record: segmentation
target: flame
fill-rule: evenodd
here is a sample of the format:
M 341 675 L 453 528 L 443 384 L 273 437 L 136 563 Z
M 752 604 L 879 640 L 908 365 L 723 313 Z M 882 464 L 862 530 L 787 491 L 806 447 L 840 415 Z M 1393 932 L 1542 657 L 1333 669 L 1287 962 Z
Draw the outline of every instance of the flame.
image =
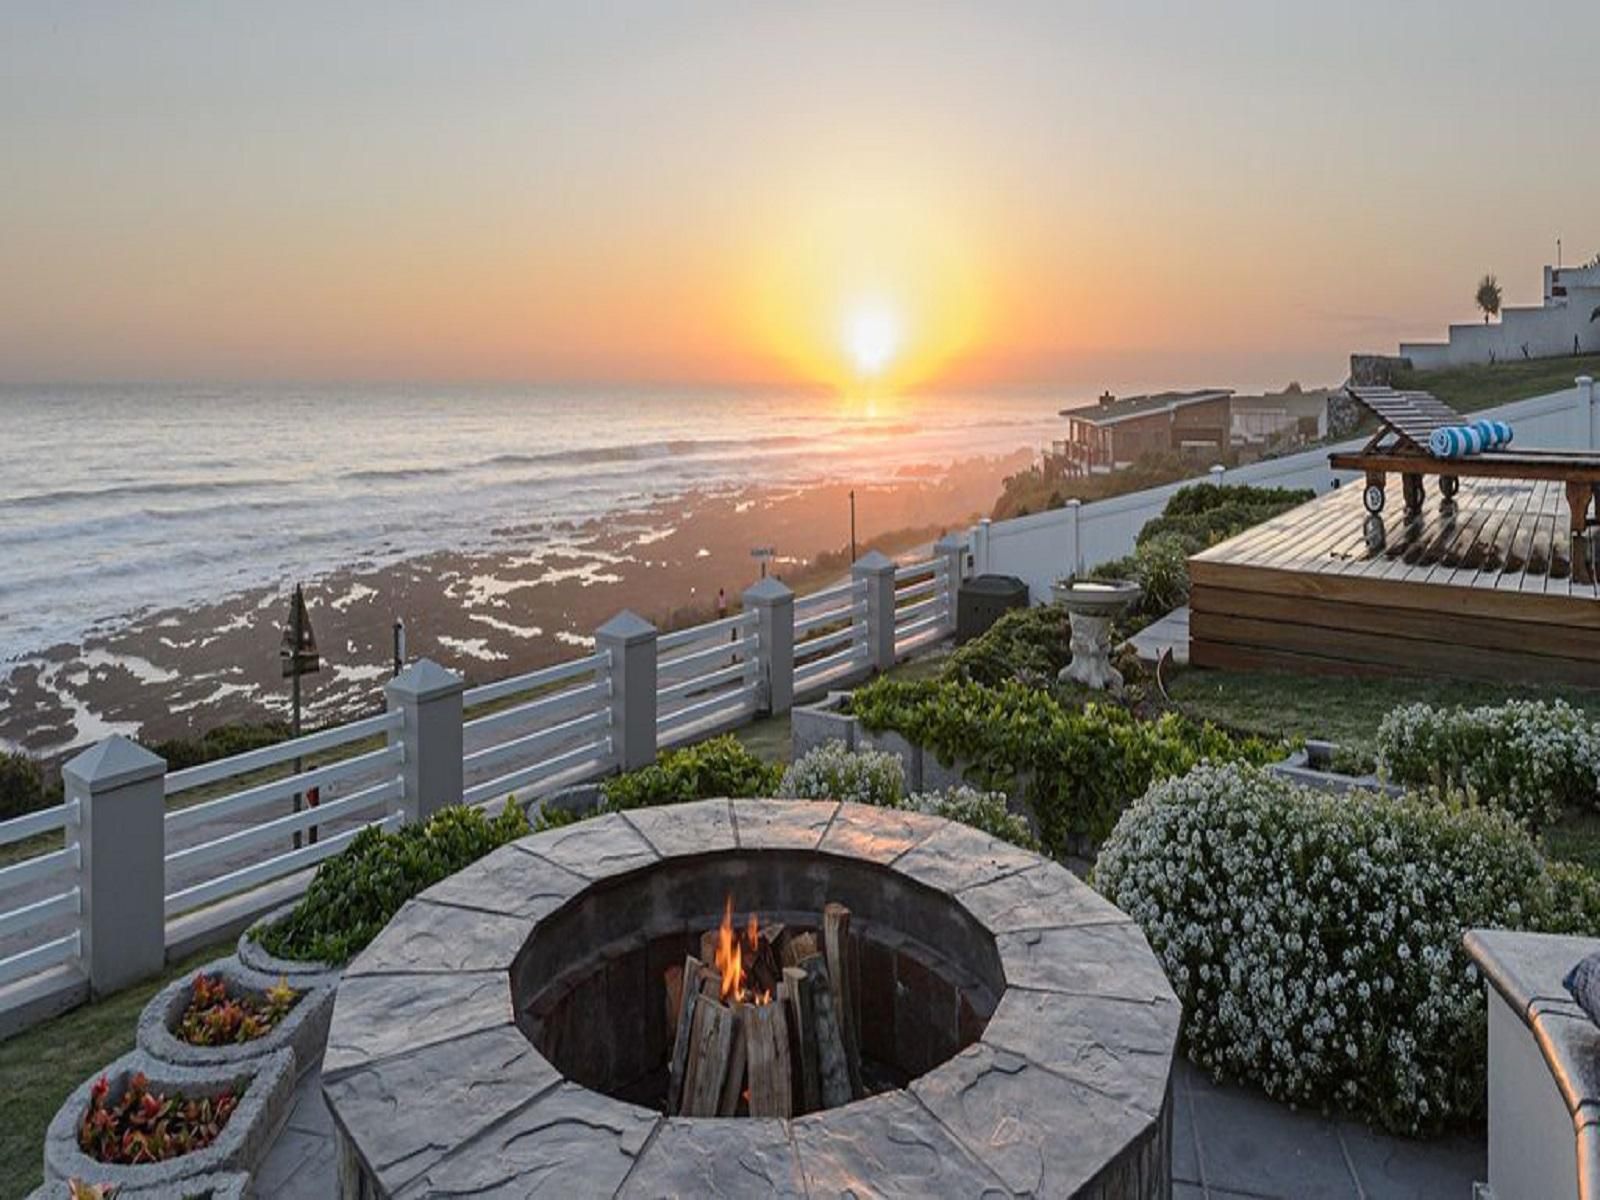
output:
M 753 961 L 759 946 L 760 933 L 758 920 L 754 912 L 749 915 L 742 940 L 735 932 L 733 920 L 733 903 L 731 894 L 726 897 L 724 916 L 717 933 L 714 964 L 721 977 L 720 998 L 726 1003 L 740 1002 L 758 1004 L 770 1004 L 772 997 L 770 990 L 753 991 L 745 970 L 746 959 Z

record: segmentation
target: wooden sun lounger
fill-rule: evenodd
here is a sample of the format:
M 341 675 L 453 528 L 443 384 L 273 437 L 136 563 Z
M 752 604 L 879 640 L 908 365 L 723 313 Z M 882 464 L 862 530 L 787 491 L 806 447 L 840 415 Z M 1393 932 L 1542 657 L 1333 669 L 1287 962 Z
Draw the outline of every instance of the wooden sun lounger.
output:
M 1438 475 L 1440 495 L 1449 500 L 1457 493 L 1461 476 L 1563 482 L 1570 515 L 1574 572 L 1586 579 L 1591 568 L 1580 539 L 1592 522 L 1587 514 L 1592 503 L 1600 516 L 1600 454 L 1542 450 L 1500 450 L 1454 459 L 1436 458 L 1428 449 L 1429 436 L 1440 427 L 1467 424 L 1471 421 L 1425 391 L 1398 391 L 1386 387 L 1347 387 L 1346 392 L 1380 421 L 1380 428 L 1361 450 L 1329 454 L 1331 468 L 1365 472 L 1363 503 L 1369 514 L 1379 514 L 1384 507 L 1387 474 L 1400 474 L 1407 516 L 1420 513 L 1424 498 L 1423 476 Z

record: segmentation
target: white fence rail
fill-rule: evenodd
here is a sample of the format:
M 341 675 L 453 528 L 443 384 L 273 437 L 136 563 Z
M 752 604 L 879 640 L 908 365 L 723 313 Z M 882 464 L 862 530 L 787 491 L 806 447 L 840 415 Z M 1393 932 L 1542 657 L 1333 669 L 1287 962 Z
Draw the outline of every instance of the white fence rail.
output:
M 594 653 L 530 673 L 469 688 L 461 677 L 425 660 L 412 664 L 386 687 L 387 711 L 260 749 L 176 771 L 132 741 L 110 738 L 67 764 L 65 803 L 0 824 L 0 847 L 56 835 L 59 841 L 0 869 L 0 989 L 66 963 L 98 992 L 159 971 L 171 930 L 198 922 L 244 919 L 301 888 L 312 867 L 348 846 L 363 830 L 421 820 L 446 803 L 491 804 L 510 794 L 526 807 L 565 785 L 651 762 L 660 746 L 682 743 L 747 721 L 762 712 L 786 712 L 795 694 L 854 679 L 948 632 L 961 559 L 953 545 L 938 557 L 901 566 L 873 553 L 857 563 L 849 580 L 801 598 L 773 579 L 748 590 L 744 612 L 666 635 L 629 613 L 598 629 Z
M 9 845 L 58 833 L 63 836 L 64 847 L 33 855 L 0 869 L 0 898 L 27 888 L 28 894 L 0 913 L 0 943 L 8 947 L 0 959 L 0 987 L 80 957 L 82 893 L 79 881 L 81 850 L 73 835 L 80 818 L 80 805 L 75 798 L 66 802 L 0 823 L 0 845 Z M 30 898 L 36 888 L 42 895 Z
M 464 722 L 463 803 L 482 804 L 513 793 L 525 804 L 567 784 L 607 772 L 616 762 L 611 735 L 613 685 L 611 675 L 612 651 L 603 649 L 586 657 L 466 691 L 462 700 L 470 707 L 514 701 L 508 706 Z
M 1197 482 L 1305 489 L 1323 493 L 1352 479 L 1353 473 L 1332 471 L 1327 464 L 1330 452 L 1359 448 L 1362 438 L 1232 469 L 1212 468 L 1209 475 L 1085 504 L 1070 500 L 1063 508 L 998 522 L 982 522 L 971 532 L 976 573 L 1017 576 L 1027 583 L 1035 603 L 1049 599 L 1051 582 L 1132 553 L 1137 534 L 1146 522 L 1160 515 L 1173 492 Z M 1595 403 L 1592 384 L 1580 383 L 1577 387 L 1472 414 L 1474 418 L 1493 417 L 1514 425 L 1517 445 L 1559 449 L 1600 449 L 1600 408 Z

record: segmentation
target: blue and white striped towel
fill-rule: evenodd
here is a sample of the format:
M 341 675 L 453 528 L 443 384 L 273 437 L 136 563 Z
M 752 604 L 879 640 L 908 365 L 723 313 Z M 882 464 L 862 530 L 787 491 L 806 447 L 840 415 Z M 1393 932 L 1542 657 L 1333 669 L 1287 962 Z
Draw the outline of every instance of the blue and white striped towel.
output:
M 1435 457 L 1449 459 L 1465 457 L 1500 448 L 1510 443 L 1513 435 L 1510 425 L 1502 421 L 1486 419 L 1463 425 L 1442 427 L 1434 430 L 1429 439 L 1429 450 Z

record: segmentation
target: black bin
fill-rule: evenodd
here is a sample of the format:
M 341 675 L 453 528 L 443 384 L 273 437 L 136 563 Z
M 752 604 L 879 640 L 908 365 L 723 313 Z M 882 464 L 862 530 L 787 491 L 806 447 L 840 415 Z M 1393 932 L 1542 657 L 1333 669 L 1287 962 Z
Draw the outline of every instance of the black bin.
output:
M 985 633 L 1007 610 L 1026 607 L 1029 602 L 1028 586 L 1022 579 L 1012 576 L 990 574 L 977 576 L 962 583 L 958 589 L 956 612 L 956 640 L 959 645 Z

